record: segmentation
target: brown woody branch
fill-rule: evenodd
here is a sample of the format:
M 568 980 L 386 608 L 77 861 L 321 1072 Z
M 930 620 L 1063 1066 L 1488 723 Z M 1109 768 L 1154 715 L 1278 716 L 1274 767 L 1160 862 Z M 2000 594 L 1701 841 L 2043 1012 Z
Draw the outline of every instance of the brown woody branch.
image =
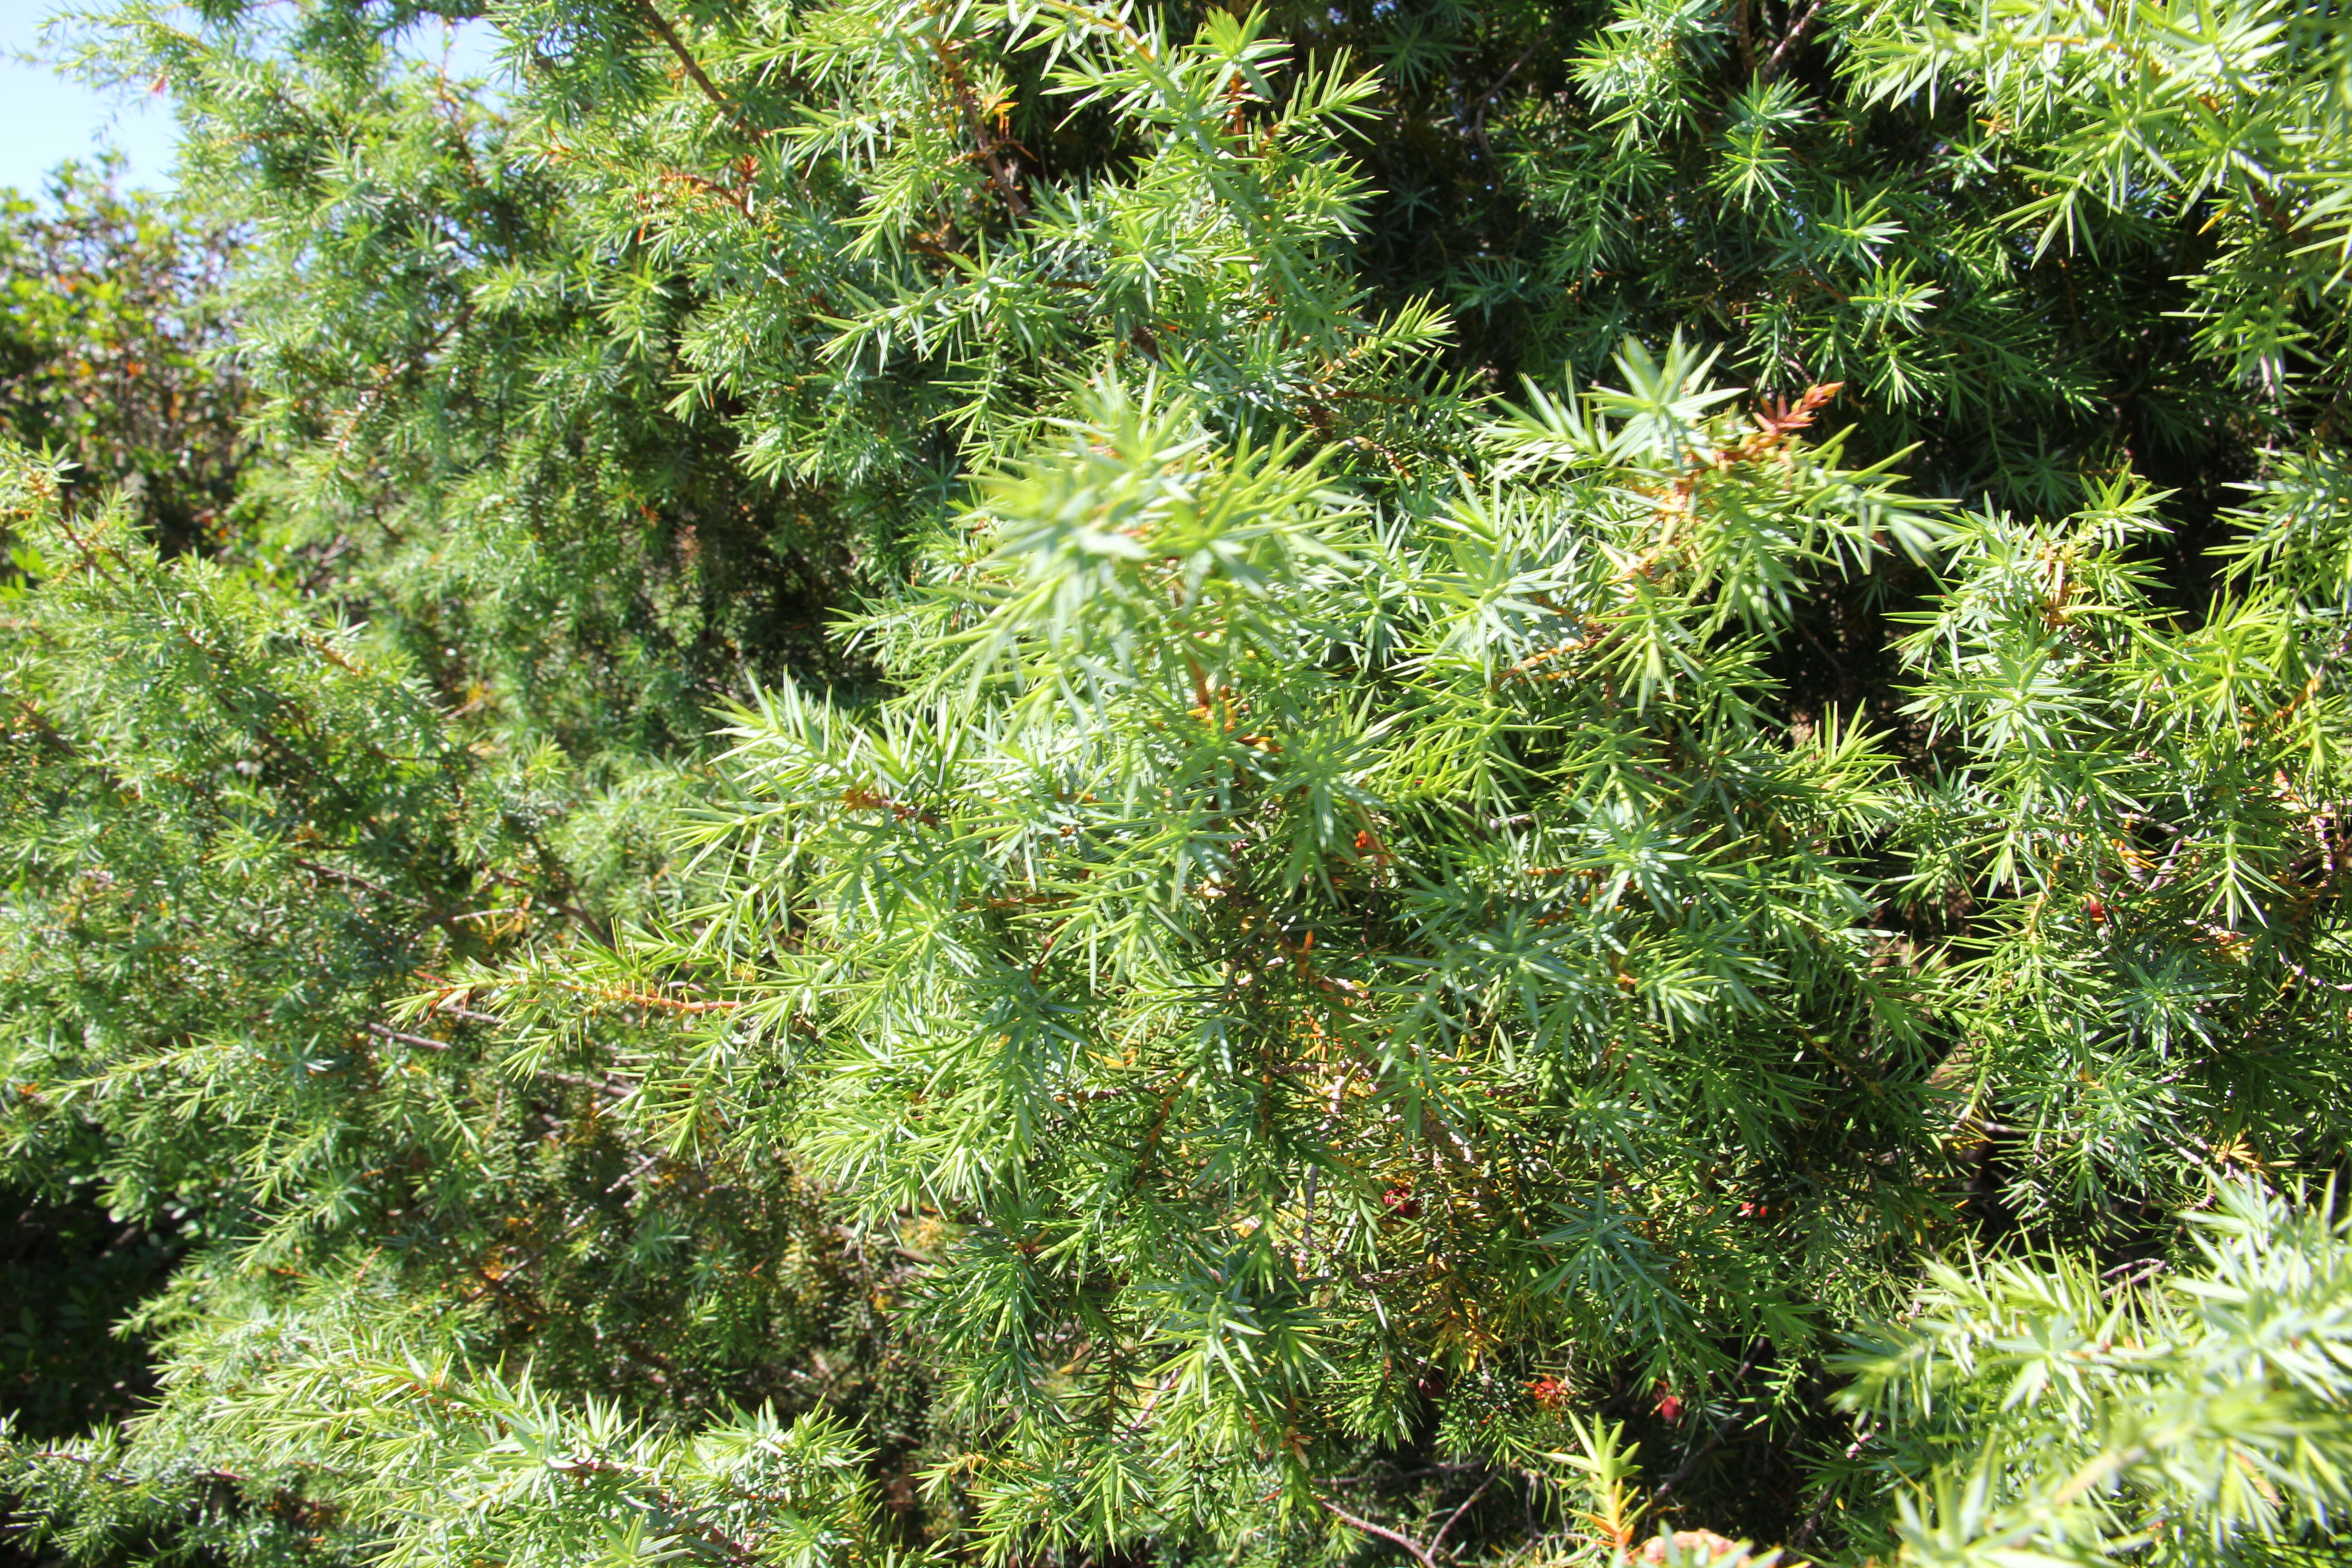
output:
M 1788 30 L 1757 76 L 1759 84 L 1768 83 L 1774 79 L 1785 67 L 1793 48 L 1801 39 L 1823 9 L 1824 0 L 1813 0 L 1811 5 Z
M 744 121 L 735 105 L 707 74 L 672 26 L 650 0 L 639 0 L 642 13 L 695 84 L 718 109 L 723 119 L 741 133 L 757 142 L 761 135 Z
M 1436 1560 L 1430 1549 L 1402 1534 L 1349 1513 L 1327 1500 L 1318 1498 L 1318 1503 L 1335 1517 L 1353 1528 L 1390 1542 L 1407 1550 L 1426 1568 L 1437 1568 Z
M 978 155 L 989 172 L 990 178 L 1015 220 L 1025 216 L 1030 207 L 1018 188 L 1016 164 L 1009 167 L 1000 153 L 1006 142 L 988 127 L 986 118 L 959 58 L 946 39 L 935 31 L 930 40 L 949 82 L 950 92 L 963 113 L 978 145 Z

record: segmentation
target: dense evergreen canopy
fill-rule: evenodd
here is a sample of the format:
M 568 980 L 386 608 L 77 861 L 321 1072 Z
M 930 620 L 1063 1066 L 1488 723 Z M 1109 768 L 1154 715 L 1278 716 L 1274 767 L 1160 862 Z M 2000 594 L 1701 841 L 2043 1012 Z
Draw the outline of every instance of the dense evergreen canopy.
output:
M 176 198 L 128 197 L 87 170 L 1 210 L 0 1186 L 20 1215 L 0 1271 L 0 1485 L 27 1562 L 272 1568 L 612 1563 L 1578 1563 L 2273 1562 L 2327 1553 L 2352 1488 L 2352 18 L 2328 0 L 1389 0 L 1327 5 L 937 0 L 138 0 L 59 19 L 54 45 L 97 79 L 168 89 L 186 132 Z M 457 23 L 500 40 L 487 78 L 450 66 Z

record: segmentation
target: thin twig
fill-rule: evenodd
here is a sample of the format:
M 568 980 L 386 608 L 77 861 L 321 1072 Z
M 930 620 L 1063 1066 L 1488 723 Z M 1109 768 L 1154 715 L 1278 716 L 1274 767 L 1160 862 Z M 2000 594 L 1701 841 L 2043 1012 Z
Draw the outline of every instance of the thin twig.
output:
M 1128 1425 L 1129 1432 L 1138 1432 L 1143 1428 L 1160 1400 L 1175 1385 L 1175 1374 L 1171 1373 L 1156 1386 Z M 931 1260 L 924 1258 L 917 1261 L 927 1263 Z
M 1824 0 L 1812 0 L 1812 4 L 1787 32 L 1756 78 L 1759 85 L 1772 81 L 1785 66 L 1790 52 L 1822 10 Z
M 1017 163 L 1009 164 L 999 153 L 1006 140 L 989 131 L 982 108 L 952 47 L 936 29 L 929 39 L 949 83 L 950 90 L 962 110 L 978 146 L 978 153 L 993 184 L 1014 220 L 1025 216 L 1030 209 L 1018 186 Z
M 383 1025 L 370 1022 L 362 1026 L 364 1031 L 383 1038 L 438 1053 L 446 1053 L 451 1049 L 449 1043 L 394 1029 Z
M 1817 1498 L 1814 1508 L 1790 1539 L 1791 1548 L 1802 1549 L 1817 1531 L 1833 1494 L 1832 1490 L 1825 1487 Z M 1854 1459 L 1877 1431 L 1878 1422 L 1874 1418 L 1864 1426 L 1854 1440 L 1844 1451 L 1844 1458 L 1849 1461 Z
M 2102 1289 L 2101 1296 L 2105 1299 L 2142 1284 L 2168 1269 L 2168 1265 L 2163 1258 L 2134 1260 L 2107 1270 L 2104 1277 L 2111 1279 L 2117 1275 L 2137 1270 Z
M 619 1099 L 625 1099 L 635 1090 L 632 1086 L 612 1079 L 593 1079 L 545 1068 L 535 1068 L 532 1075 L 546 1080 Z M 362 1025 L 363 1031 L 378 1037 L 440 1054 L 445 1054 L 453 1049 L 449 1043 L 394 1029 L 373 1021 Z
M 319 877 L 365 891 L 378 897 L 394 900 L 417 908 L 430 910 L 430 905 L 425 900 L 394 890 L 362 875 L 298 856 L 291 858 L 294 865 Z M 446 917 L 427 917 L 436 923 L 446 923 Z
M 1318 1498 L 1318 1504 L 1346 1524 L 1399 1545 L 1410 1552 L 1426 1568 L 1438 1568 L 1435 1559 L 1428 1549 L 1402 1534 L 1349 1513 L 1328 1500 Z
M 1475 1503 L 1492 1485 L 1495 1478 L 1490 1475 L 1457 1507 L 1433 1538 L 1430 1549 L 1433 1552 L 1441 1549 L 1446 1535 L 1470 1507 Z
M 1550 37 L 1552 29 L 1548 26 L 1521 53 L 1477 101 L 1474 108 L 1471 129 L 1480 144 L 1482 152 L 1490 157 L 1492 151 L 1485 129 L 1487 111 L 1495 99 L 1544 42 Z
M 720 111 L 724 119 L 738 131 L 755 141 L 761 138 L 740 117 L 736 107 L 708 76 L 670 24 L 650 0 L 640 0 L 640 9 L 685 70 L 700 89 Z

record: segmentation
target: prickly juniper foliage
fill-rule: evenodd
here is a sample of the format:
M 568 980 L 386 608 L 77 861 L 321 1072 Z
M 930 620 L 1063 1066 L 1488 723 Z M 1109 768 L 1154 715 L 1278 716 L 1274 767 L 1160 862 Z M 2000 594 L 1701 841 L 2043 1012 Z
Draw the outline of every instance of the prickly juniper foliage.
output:
M 2336 1180 L 2352 1154 L 2351 717 L 2352 23 L 2327 4 L 2050 0 L 1430 0 L 1143 7 L 1084 0 L 132 1 L 56 19 L 53 49 L 94 79 L 169 92 L 184 134 L 174 197 L 125 196 L 86 170 L 0 207 L 0 1195 L 18 1213 L 0 1276 L 0 1491 L 26 1562 L 282 1568 L 652 1563 L 1338 1565 L 2266 1563 L 2326 1555 L 2352 1501 L 2352 1224 Z

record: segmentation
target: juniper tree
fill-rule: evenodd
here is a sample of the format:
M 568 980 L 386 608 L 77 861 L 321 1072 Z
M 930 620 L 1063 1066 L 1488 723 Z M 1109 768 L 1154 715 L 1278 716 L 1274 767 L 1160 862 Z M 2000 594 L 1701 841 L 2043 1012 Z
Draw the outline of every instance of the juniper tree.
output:
M 8 258 L 8 290 L 0 333 L 0 423 L 16 440 L 71 455 L 68 482 L 85 489 L 125 485 L 147 531 L 170 549 L 217 546 L 226 535 L 242 449 L 236 421 L 243 395 L 236 379 L 201 358 L 226 334 L 211 293 L 227 262 L 226 237 L 215 227 L 147 197 L 117 192 L 111 168 L 66 164 L 37 200 L 9 195 L 0 216 L 0 247 Z M 16 1217 L 0 1271 L 0 1296 L 12 1303 L 5 1328 L 9 1405 L 40 1430 L 73 1431 L 98 1411 L 127 1415 L 147 1387 L 143 1354 L 110 1336 L 111 1324 L 157 1287 L 173 1251 L 168 1237 L 132 1218 L 112 1218 L 94 1201 L 45 1201 L 26 1185 L 0 1186 L 0 1204 Z
M 36 1528 L 77 1553 L 419 1561 L 953 1557 L 1621 1557 L 1656 1526 L 1675 1555 L 1749 1535 L 1819 1554 L 2112 1554 L 2149 1529 L 2236 1561 L 2327 1529 L 2340 1390 L 2226 1311 L 2193 1321 L 2096 1271 L 2193 1266 L 2213 1183 L 2342 1159 L 2339 761 L 2347 538 L 2336 444 L 2341 22 L 2284 6 L 1136 10 L 842 3 L 804 7 L 499 6 L 506 76 L 493 91 L 416 57 L 417 6 L 130 8 L 90 37 L 93 66 L 172 82 L 190 130 L 187 188 L 248 234 L 228 296 L 259 410 L 246 531 L 208 561 L 160 559 L 128 521 L 19 465 L 26 579 L 13 620 L 6 1126 L 20 1173 L 77 1152 L 127 1215 L 179 1205 L 197 1243 L 148 1309 L 163 1394 L 141 1423 L 9 1458 Z M 2200 1289 L 2299 1292 L 2326 1336 L 2327 1200 L 2229 1189 L 2237 1228 Z M 2135 1354 L 1992 1422 L 1987 1368 L 2112 1289 Z M 2169 1471 L 2131 1433 L 2155 1409 L 2190 1446 Z M 2021 1458 L 1946 1465 L 1972 1420 Z
M 738 717 L 743 799 L 695 832 L 730 885 L 604 983 L 724 999 L 692 1038 L 643 1060 L 632 1113 L 675 1147 L 793 1148 L 868 1226 L 946 1227 L 924 1319 L 969 1436 L 942 1464 L 987 1542 L 1111 1551 L 1205 1535 L 1236 1550 L 1362 1519 L 1325 1480 L 1416 1443 L 1475 1466 L 1444 1510 L 1473 1503 L 1479 1475 L 1569 1489 L 1567 1409 L 1642 1390 L 1705 1409 L 1688 1459 L 1731 1421 L 1801 1431 L 1823 1339 L 1900 1306 L 1909 1258 L 1966 1234 L 1955 1167 L 2006 1172 L 2005 1212 L 2071 1242 L 2133 1243 L 2143 1214 L 2195 1198 L 2219 1162 L 2336 1158 L 2337 937 L 2316 874 L 2331 828 L 2298 798 L 2334 724 L 2291 595 L 2222 605 L 2204 627 L 2168 627 L 2120 555 L 2150 508 L 2125 487 L 2056 529 L 1926 514 L 1881 476 L 1799 446 L 1814 407 L 1729 417 L 1682 353 L 1622 363 L 1624 386 L 1488 428 L 1489 479 L 1368 513 L 1263 447 L 1213 454 L 1184 405 L 1112 398 L 1057 451 L 982 482 L 957 562 L 863 626 L 903 693 L 866 715 L 787 690 Z M 1916 711 L 1968 759 L 1915 779 L 1850 721 L 1796 737 L 1770 721 L 1760 651 L 1807 581 L 1942 535 L 1950 586 L 1908 643 Z M 560 968 L 509 980 L 507 1016 L 566 1028 Z
M 518 752 L 468 745 L 399 657 L 291 611 L 253 583 L 195 556 L 160 561 L 123 509 L 61 514 L 52 470 L 18 457 L 11 474 L 21 563 L 40 587 L 14 596 L 6 826 L 9 1154 L 17 1179 L 59 1198 L 96 1182 L 118 1218 L 149 1220 L 192 1248 L 146 1321 L 172 1331 L 184 1305 L 261 1312 L 318 1268 L 333 1274 L 361 1258 L 480 1321 L 490 1347 L 510 1337 L 547 1364 L 571 1357 L 578 1378 L 692 1409 L 742 1394 L 707 1381 L 716 1366 L 780 1379 L 804 1350 L 871 1331 L 825 1306 L 858 1297 L 861 1260 L 841 1256 L 790 1170 L 728 1187 L 676 1179 L 612 1137 L 600 1109 L 620 1090 L 604 1074 L 551 1070 L 509 1083 L 483 1055 L 482 1017 L 453 998 L 429 1019 L 396 1021 L 393 1003 L 451 962 L 600 935 L 646 896 L 651 827 L 677 781 L 660 770 L 595 791 L 551 748 Z M 835 1353 L 852 1364 L 817 1388 L 849 1404 L 884 1375 L 871 1357 Z M 762 1275 L 761 1259 L 799 1248 L 803 1268 Z
M 0 419 L 18 443 L 70 457 L 69 483 L 80 486 L 124 485 L 132 489 L 145 526 L 169 549 L 220 548 L 237 533 L 226 512 L 235 500 L 244 444 L 238 423 L 246 394 L 232 368 L 209 357 L 229 336 L 217 292 L 228 274 L 234 244 L 225 226 L 144 194 L 118 190 L 115 166 L 63 164 L 40 194 L 9 194 L 0 226 L 8 275 Z

